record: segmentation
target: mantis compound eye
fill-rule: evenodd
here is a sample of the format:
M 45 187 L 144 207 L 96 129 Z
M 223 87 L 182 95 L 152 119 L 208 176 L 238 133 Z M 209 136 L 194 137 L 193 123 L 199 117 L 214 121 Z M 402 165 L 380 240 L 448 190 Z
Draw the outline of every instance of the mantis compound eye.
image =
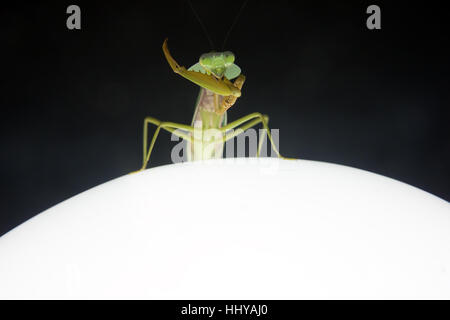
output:
M 235 59 L 235 57 L 233 53 L 229 51 L 227 51 L 223 53 L 223 57 L 225 64 L 226 68 L 227 67 L 234 63 Z
M 209 69 L 210 69 L 214 66 L 213 65 L 214 56 L 213 56 L 210 54 L 204 54 L 200 57 L 199 61 L 201 65 Z

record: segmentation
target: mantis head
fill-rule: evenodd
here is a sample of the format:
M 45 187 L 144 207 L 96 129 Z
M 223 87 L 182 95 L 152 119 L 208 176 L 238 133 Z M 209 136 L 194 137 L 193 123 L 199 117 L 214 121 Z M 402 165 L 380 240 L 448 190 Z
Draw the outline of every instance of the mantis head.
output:
M 234 63 L 235 57 L 233 53 L 229 51 L 224 52 L 213 52 L 204 54 L 200 57 L 199 62 L 202 67 L 213 74 L 217 77 L 220 78 L 223 76 L 226 69 Z
M 198 63 L 192 66 L 189 70 L 205 73 L 212 74 L 218 78 L 224 77 L 230 80 L 238 77 L 242 70 L 234 63 L 235 57 L 233 53 L 229 51 L 223 52 L 212 52 L 201 55 Z
M 168 48 L 166 39 L 163 44 L 162 48 L 167 61 L 174 72 L 202 87 L 222 96 L 230 96 L 239 97 L 241 94 L 240 88 L 243 85 L 237 86 L 228 81 L 239 76 L 241 72 L 241 69 L 233 63 L 235 58 L 231 52 L 218 53 L 214 52 L 202 55 L 199 62 L 192 66 L 187 70 L 176 62 L 171 55 Z M 243 83 L 246 78 L 242 76 L 239 82 Z M 238 78 L 235 82 L 239 80 Z

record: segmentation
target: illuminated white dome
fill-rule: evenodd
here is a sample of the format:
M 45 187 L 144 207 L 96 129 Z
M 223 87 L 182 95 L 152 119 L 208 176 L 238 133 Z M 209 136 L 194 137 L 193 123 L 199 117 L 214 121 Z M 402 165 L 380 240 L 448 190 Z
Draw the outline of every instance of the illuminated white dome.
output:
M 292 161 L 273 159 L 230 159 L 169 165 L 118 178 L 80 194 L 38 215 L 0 238 L 0 298 L 131 298 L 222 299 L 383 298 L 450 298 L 450 207 L 448 203 L 430 194 L 405 184 L 373 173 L 338 165 L 309 161 Z

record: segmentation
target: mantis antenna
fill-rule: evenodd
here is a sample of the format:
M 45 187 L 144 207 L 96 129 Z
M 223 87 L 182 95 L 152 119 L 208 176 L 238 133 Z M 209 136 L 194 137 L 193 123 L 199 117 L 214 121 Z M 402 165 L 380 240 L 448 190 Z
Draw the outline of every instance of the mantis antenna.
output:
M 226 42 L 233 28 L 237 22 L 240 16 L 243 11 L 244 8 L 248 1 L 249 0 L 245 0 L 242 5 L 237 14 L 225 37 L 221 50 L 224 50 Z
M 224 50 L 224 48 L 231 32 L 238 20 L 242 12 L 248 1 L 249 0 L 245 0 L 241 6 L 238 12 L 235 17 L 234 21 L 233 22 L 228 30 L 223 42 L 221 50 Z M 204 24 L 203 24 L 192 3 L 190 0 L 187 0 L 191 9 L 192 10 L 202 29 L 204 33 L 210 44 L 212 50 L 214 51 L 214 44 L 210 37 Z
M 195 16 L 203 30 L 211 46 L 211 50 L 214 50 L 214 45 L 206 29 L 206 28 L 202 22 L 196 11 L 193 6 L 190 0 L 187 0 Z

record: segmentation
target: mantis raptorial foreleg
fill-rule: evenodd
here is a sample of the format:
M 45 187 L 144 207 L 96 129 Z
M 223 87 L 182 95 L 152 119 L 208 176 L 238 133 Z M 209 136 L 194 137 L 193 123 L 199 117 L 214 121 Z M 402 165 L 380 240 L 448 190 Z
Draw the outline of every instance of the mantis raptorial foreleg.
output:
M 192 133 L 194 129 L 193 127 L 187 125 L 170 122 L 162 122 L 159 120 L 152 117 L 146 117 L 144 121 L 143 140 L 143 163 L 141 169 L 137 171 L 141 171 L 145 169 L 148 163 L 150 156 L 159 133 L 161 129 L 163 129 L 182 138 L 191 142 L 193 142 L 191 136 L 190 136 L 179 131 L 180 130 L 186 131 Z M 149 149 L 147 151 L 148 127 L 149 123 L 153 124 L 157 127 L 153 135 Z

